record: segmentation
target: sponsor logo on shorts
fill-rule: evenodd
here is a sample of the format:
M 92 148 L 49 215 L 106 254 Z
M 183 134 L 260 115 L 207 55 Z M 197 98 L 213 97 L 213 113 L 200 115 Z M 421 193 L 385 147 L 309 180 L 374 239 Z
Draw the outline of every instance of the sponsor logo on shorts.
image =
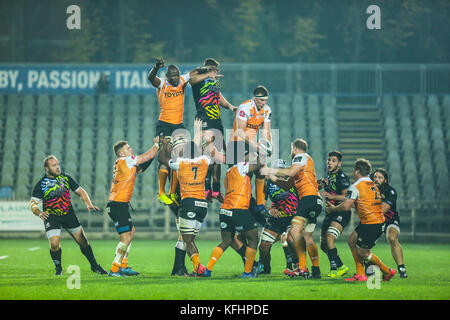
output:
M 312 212 L 309 212 L 309 216 L 312 218 L 314 218 L 316 214 L 314 211 L 310 211 Z
M 192 218 L 194 218 L 196 215 L 196 213 L 192 212 L 188 212 L 187 215 L 187 217 Z
M 49 228 L 50 227 L 50 223 L 48 221 L 45 225 L 45 228 Z
M 222 229 L 225 229 L 227 226 L 228 225 L 224 222 L 220 222 L 222 223 L 220 225 Z
M 221 209 L 220 214 L 223 214 L 231 217 L 232 215 L 232 211 L 224 209 Z
M 240 231 L 238 232 L 243 231 L 244 227 L 242 226 L 236 226 L 235 230 L 236 228 L 236 231 Z
M 199 201 L 194 201 L 194 205 L 198 207 L 208 208 L 206 207 L 208 206 L 207 202 Z
M 342 221 L 343 220 L 342 216 L 337 216 L 336 219 L 336 221 Z

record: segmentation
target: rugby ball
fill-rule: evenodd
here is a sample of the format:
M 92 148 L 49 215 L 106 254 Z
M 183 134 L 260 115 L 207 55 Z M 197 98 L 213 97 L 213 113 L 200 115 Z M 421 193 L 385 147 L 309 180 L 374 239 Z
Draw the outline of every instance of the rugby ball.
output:
M 259 142 L 260 149 L 264 152 L 266 156 L 270 157 L 272 153 L 272 145 L 269 141 L 265 139 L 261 139 Z

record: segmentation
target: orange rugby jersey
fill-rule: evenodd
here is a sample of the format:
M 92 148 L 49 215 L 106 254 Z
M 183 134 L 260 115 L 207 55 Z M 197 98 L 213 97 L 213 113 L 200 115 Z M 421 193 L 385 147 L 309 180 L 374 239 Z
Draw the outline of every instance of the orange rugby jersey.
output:
M 266 105 L 258 111 L 258 110 L 252 98 L 242 103 L 239 107 L 236 114 L 233 125 L 233 133 L 231 137 L 231 141 L 239 141 L 244 140 L 237 135 L 237 123 L 238 119 L 242 120 L 246 122 L 246 126 L 244 129 L 244 133 L 249 136 L 251 141 L 255 141 L 257 136 L 258 129 L 262 126 L 263 123 L 270 123 L 271 115 L 271 108 L 267 105 Z
M 122 157 L 117 159 L 114 165 L 114 169 L 113 178 L 110 191 L 109 201 L 125 202 L 129 202 L 131 198 L 133 192 L 135 180 L 137 172 L 136 170 L 137 166 L 136 161 L 137 157 L 133 155 L 128 157 Z
M 385 219 L 382 209 L 381 205 L 382 201 L 381 196 L 379 190 L 373 181 L 368 177 L 363 177 L 350 186 L 347 195 L 348 198 L 355 200 L 355 205 L 361 224 L 375 224 L 384 223 Z
M 160 85 L 157 89 L 157 94 L 161 110 L 159 120 L 169 123 L 174 124 L 178 124 L 182 123 L 183 119 L 184 106 L 185 90 L 188 82 L 190 78 L 189 74 L 185 74 L 180 76 L 180 82 L 178 86 L 174 87 L 165 79 L 161 79 Z
M 292 161 L 292 164 L 299 164 L 302 166 L 299 172 L 295 175 L 293 179 L 298 193 L 299 200 L 306 196 L 314 195 L 319 196 L 319 191 L 316 176 L 315 170 L 314 163 L 311 157 L 306 153 L 302 153 L 295 155 Z
M 205 156 L 201 156 L 193 159 L 179 158 L 175 161 L 170 160 L 169 165 L 172 169 L 176 170 L 178 174 L 178 179 L 180 186 L 181 199 L 190 198 L 205 200 L 205 180 L 210 162 L 209 158 Z
M 224 182 L 225 188 L 225 198 L 221 208 L 230 210 L 233 209 L 248 209 L 249 207 L 251 196 L 251 183 L 250 178 L 247 174 L 249 171 L 249 162 L 241 162 L 227 170 Z

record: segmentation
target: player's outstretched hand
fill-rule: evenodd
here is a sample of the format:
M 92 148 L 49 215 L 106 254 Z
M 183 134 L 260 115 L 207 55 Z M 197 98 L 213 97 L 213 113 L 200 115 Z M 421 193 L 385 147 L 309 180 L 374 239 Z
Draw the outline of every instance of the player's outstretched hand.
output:
M 89 206 L 87 206 L 87 207 L 89 214 L 91 210 L 97 211 L 101 211 L 100 210 L 97 206 L 91 205 Z
M 195 118 L 194 123 L 194 131 L 201 130 L 202 124 L 203 123 L 202 119 L 198 118 Z
M 41 212 L 39 215 L 39 219 L 40 218 L 44 221 L 46 221 L 49 215 L 48 213 L 44 211 L 45 212 Z

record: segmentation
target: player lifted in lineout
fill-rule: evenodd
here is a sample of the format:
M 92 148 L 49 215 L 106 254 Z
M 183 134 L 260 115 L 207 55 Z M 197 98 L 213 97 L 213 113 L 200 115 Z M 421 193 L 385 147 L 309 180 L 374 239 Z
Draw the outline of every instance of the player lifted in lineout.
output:
M 157 90 L 157 95 L 160 107 L 160 113 L 156 127 L 156 136 L 161 136 L 166 139 L 171 140 L 176 136 L 182 134 L 185 128 L 183 124 L 183 116 L 186 87 L 192 77 L 202 80 L 214 74 L 207 71 L 203 74 L 199 76 L 199 72 L 196 68 L 189 73 L 181 75 L 178 67 L 174 65 L 168 65 L 164 79 L 157 77 L 158 71 L 166 65 L 163 59 L 156 59 L 155 64 L 148 75 L 148 79 Z M 175 202 L 179 206 L 175 191 L 177 186 L 177 175 L 172 173 L 171 178 L 169 197 L 165 192 L 165 186 L 169 171 L 165 164 L 160 162 L 158 170 L 159 201 L 167 205 L 170 205 Z
M 203 120 L 202 126 L 203 132 L 202 143 L 214 143 L 216 149 L 221 153 L 224 149 L 224 130 L 221 118 L 220 106 L 234 111 L 238 108 L 229 103 L 222 94 L 220 90 L 219 78 L 224 76 L 219 73 L 219 62 L 211 57 L 204 60 L 203 66 L 197 69 L 199 74 L 191 77 L 190 82 L 192 88 L 193 96 L 197 112 L 195 117 Z M 221 202 L 224 200 L 220 190 L 220 180 L 221 170 L 220 163 L 214 161 L 209 168 L 205 184 L 205 192 L 207 201 L 211 201 L 214 198 Z M 211 175 L 213 181 L 211 189 Z
M 136 175 L 147 169 L 155 157 L 159 149 L 159 137 L 155 137 L 153 141 L 154 143 L 153 147 L 146 152 L 140 155 L 135 156 L 133 150 L 129 145 L 127 141 L 119 141 L 114 144 L 113 149 L 117 159 L 114 165 L 113 177 L 111 185 L 110 194 L 106 208 L 107 213 L 113 222 L 116 229 L 119 235 L 120 241 L 116 248 L 115 255 L 109 275 L 115 277 L 132 276 L 140 274 L 128 267 L 128 256 L 135 230 L 129 211 L 129 204 L 133 192 Z
M 350 278 L 344 279 L 347 281 L 367 281 L 364 268 L 363 263 L 367 266 L 371 264 L 378 266 L 383 274 L 383 281 L 389 281 L 396 273 L 395 269 L 389 268 L 370 250 L 375 246 L 376 242 L 383 232 L 383 228 L 385 220 L 382 210 L 382 202 L 380 193 L 376 185 L 369 177 L 371 170 L 371 165 L 369 161 L 365 159 L 356 159 L 353 169 L 353 176 L 356 182 L 349 187 L 346 200 L 337 206 L 335 206 L 328 201 L 326 209 L 327 213 L 331 213 L 343 211 L 349 211 L 353 203 L 360 219 L 360 223 L 350 236 L 348 242 L 356 264 L 356 274 Z
M 269 96 L 268 90 L 264 86 L 258 85 L 254 90 L 252 99 L 246 101 L 239 105 L 235 118 L 233 126 L 233 133 L 230 138 L 230 141 L 227 147 L 227 163 L 233 163 L 234 156 L 239 150 L 239 142 L 243 142 L 250 145 L 252 149 L 256 150 L 263 155 L 270 156 L 270 154 L 266 154 L 267 149 L 263 149 L 264 143 L 257 143 L 258 130 L 261 128 L 261 138 L 259 141 L 268 143 L 270 149 L 271 141 L 270 125 L 271 117 L 271 109 L 266 103 Z M 267 215 L 268 213 L 265 207 L 265 192 L 264 194 L 265 181 L 264 177 L 256 173 L 255 181 L 256 203 L 255 212 Z
M 260 172 L 263 175 L 274 175 L 280 177 L 290 177 L 296 188 L 299 200 L 297 211 L 291 222 L 291 227 L 289 231 L 288 238 L 292 245 L 296 249 L 299 260 L 299 264 L 294 272 L 294 276 L 299 276 L 303 278 L 321 278 L 319 263 L 318 249 L 313 239 L 312 235 L 319 216 L 323 207 L 323 202 L 320 197 L 318 187 L 313 159 L 307 153 L 308 145 L 306 141 L 302 139 L 297 139 L 291 143 L 291 153 L 292 163 L 289 168 L 262 168 Z M 301 240 L 302 236 L 306 243 L 306 248 L 312 260 L 312 273 L 310 274 L 307 268 L 306 254 Z
M 81 251 L 85 256 L 89 262 L 93 272 L 101 274 L 107 274 L 107 272 L 97 263 L 93 252 L 82 227 L 79 222 L 71 203 L 70 189 L 83 199 L 89 212 L 93 210 L 98 212 L 99 208 L 93 205 L 87 193 L 69 174 L 61 172 L 61 169 L 58 160 L 55 156 L 51 155 L 44 158 L 44 168 L 46 173 L 38 182 L 33 189 L 30 207 L 32 212 L 44 221 L 46 233 L 50 246 L 50 255 L 55 265 L 56 275 L 62 275 L 63 271 L 61 261 L 62 250 L 60 246 L 60 240 L 61 228 L 66 229 L 79 246 Z M 42 202 L 43 212 L 38 208 Z
M 327 254 L 330 264 L 330 271 L 327 276 L 331 278 L 338 278 L 348 273 L 348 267 L 343 264 L 339 256 L 335 243 L 338 238 L 350 221 L 351 215 L 351 211 L 343 211 L 329 214 L 326 215 L 322 223 L 320 248 Z M 328 173 L 326 177 L 318 181 L 319 186 L 319 190 L 323 188 L 324 190 L 322 194 L 326 200 L 335 205 L 339 204 L 346 199 L 347 192 L 350 185 L 350 181 L 347 175 L 341 170 L 342 160 L 342 153 L 335 150 L 328 153 L 327 165 Z

